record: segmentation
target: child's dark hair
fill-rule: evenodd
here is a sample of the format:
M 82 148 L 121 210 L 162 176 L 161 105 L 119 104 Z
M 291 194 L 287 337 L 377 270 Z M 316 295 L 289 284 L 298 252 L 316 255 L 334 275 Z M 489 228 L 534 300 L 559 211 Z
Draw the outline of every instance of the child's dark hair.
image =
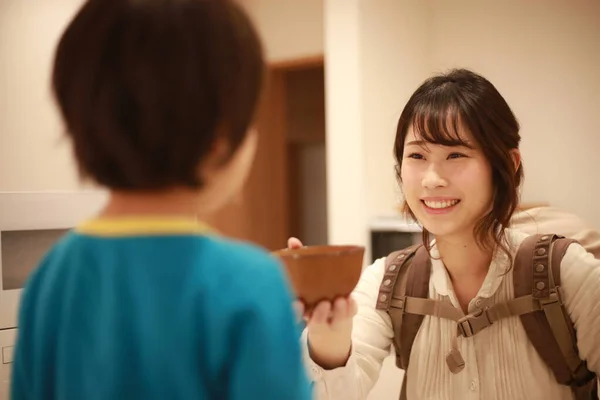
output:
M 408 129 L 412 126 L 415 134 L 427 142 L 450 146 L 465 144 L 459 133 L 459 127 L 468 130 L 481 149 L 491 167 L 494 190 L 492 209 L 478 223 L 475 229 L 475 237 L 481 247 L 487 249 L 501 247 L 510 257 L 510 253 L 502 241 L 505 228 L 509 226 L 510 219 L 519 203 L 519 189 L 523 179 L 523 168 L 521 163 L 516 171 L 511 151 L 518 148 L 520 142 L 519 123 L 505 100 L 493 85 L 485 78 L 471 71 L 464 69 L 455 69 L 427 80 L 419 87 L 409 100 L 402 113 L 398 123 L 394 152 L 398 167 L 403 159 L 404 144 Z M 424 245 L 429 246 L 429 233 L 423 228 Z M 405 201 L 403 210 L 415 219 L 414 215 Z
M 72 142 L 77 163 L 81 175 L 111 189 L 124 191 L 157 190 L 178 186 L 200 188 L 199 164 L 213 148 L 217 138 L 225 140 L 231 154 L 242 143 L 253 120 L 265 76 L 265 67 L 261 42 L 250 20 L 238 5 L 228 0 L 88 0 L 65 31 L 56 52 L 53 75 L 53 90 Z

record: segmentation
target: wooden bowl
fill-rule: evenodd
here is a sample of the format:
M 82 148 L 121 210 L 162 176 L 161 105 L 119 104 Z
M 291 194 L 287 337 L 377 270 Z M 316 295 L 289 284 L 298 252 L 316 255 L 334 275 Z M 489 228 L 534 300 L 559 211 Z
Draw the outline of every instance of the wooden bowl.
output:
M 289 278 L 298 298 L 304 302 L 306 311 L 310 311 L 318 302 L 325 300 L 331 301 L 338 297 L 349 296 L 357 284 L 361 274 L 365 248 L 361 246 L 343 245 L 331 245 L 327 246 L 309 246 L 296 249 L 284 249 L 271 253 L 281 259 L 286 269 Z

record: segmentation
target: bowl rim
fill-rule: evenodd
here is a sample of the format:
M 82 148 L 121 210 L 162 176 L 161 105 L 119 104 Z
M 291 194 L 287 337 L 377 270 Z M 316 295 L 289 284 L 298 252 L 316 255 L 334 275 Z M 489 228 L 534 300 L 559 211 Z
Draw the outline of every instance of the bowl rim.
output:
M 298 258 L 300 257 L 309 258 L 326 256 L 324 257 L 352 254 L 365 251 L 365 246 L 357 245 L 315 245 L 313 246 L 305 246 L 300 248 L 292 249 L 286 248 L 277 250 L 272 252 L 273 256 Z

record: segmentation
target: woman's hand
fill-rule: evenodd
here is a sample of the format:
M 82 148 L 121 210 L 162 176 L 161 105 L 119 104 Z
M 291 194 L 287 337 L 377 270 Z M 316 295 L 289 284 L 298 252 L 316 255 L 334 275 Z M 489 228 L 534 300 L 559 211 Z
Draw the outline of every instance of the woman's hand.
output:
M 306 321 L 308 333 L 310 354 L 313 361 L 325 368 L 331 369 L 345 365 L 350 353 L 351 345 L 352 320 L 357 311 L 357 305 L 354 299 L 350 296 L 345 298 L 337 298 L 333 302 L 323 301 L 317 304 L 311 312 L 306 313 L 305 305 L 300 301 L 296 301 L 294 305 L 298 317 Z M 303 247 L 302 241 L 293 237 L 288 239 L 288 248 L 293 249 Z

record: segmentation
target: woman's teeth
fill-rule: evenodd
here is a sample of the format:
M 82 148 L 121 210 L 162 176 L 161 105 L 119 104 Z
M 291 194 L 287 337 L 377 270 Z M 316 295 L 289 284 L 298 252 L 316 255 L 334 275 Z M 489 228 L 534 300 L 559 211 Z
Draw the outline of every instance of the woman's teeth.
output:
M 460 201 L 458 200 L 446 200 L 442 201 L 424 201 L 425 205 L 430 208 L 437 209 L 441 209 L 448 208 L 455 205 Z

